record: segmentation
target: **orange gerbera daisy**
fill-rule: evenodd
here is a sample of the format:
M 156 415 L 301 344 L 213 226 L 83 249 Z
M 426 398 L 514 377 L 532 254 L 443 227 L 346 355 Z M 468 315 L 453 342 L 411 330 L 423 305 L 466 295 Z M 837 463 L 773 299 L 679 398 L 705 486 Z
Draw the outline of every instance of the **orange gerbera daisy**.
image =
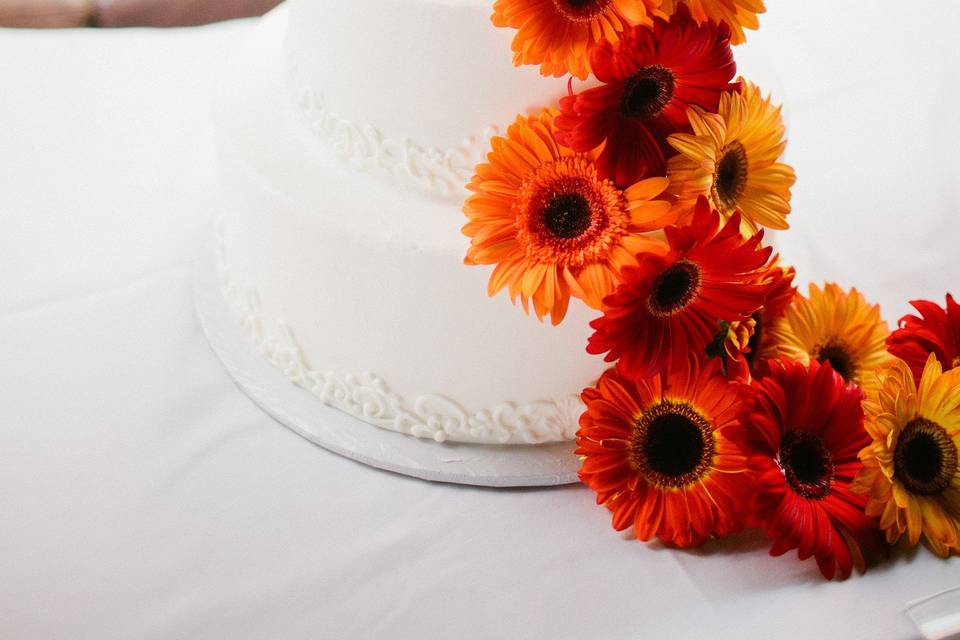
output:
M 808 297 L 797 294 L 793 303 L 779 320 L 772 324 L 768 335 L 769 343 L 763 347 L 762 353 L 771 357 L 784 357 L 807 363 L 812 359 L 822 362 L 829 360 L 834 370 L 848 380 L 862 385 L 871 373 L 890 363 L 892 358 L 886 349 L 886 340 L 889 334 L 888 326 L 881 317 L 879 305 L 870 305 L 855 287 L 846 293 L 837 284 L 827 283 L 822 289 L 811 283 Z
M 745 457 L 726 433 L 739 425 L 737 384 L 721 376 L 716 359 L 704 364 L 692 355 L 684 367 L 647 378 L 633 379 L 623 376 L 615 367 L 605 372 L 595 387 L 584 390 L 582 397 L 587 409 L 580 419 L 576 453 L 583 458 L 579 478 L 597 494 L 597 503 L 606 505 L 613 513 L 612 526 L 619 531 L 634 525 L 636 538 L 647 541 L 655 536 L 667 543 L 682 547 L 700 544 L 713 535 L 721 536 L 741 528 L 741 517 L 749 492 Z
M 732 44 L 742 44 L 746 39 L 743 28 L 757 29 L 759 25 L 757 14 L 765 11 L 763 0 L 662 0 L 660 11 L 668 16 L 673 15 L 679 6 L 686 5 L 696 20 L 701 23 L 707 20 L 724 21 L 731 29 L 733 33 Z
M 650 178 L 621 191 L 612 181 L 599 178 L 595 162 L 598 152 L 576 153 L 555 142 L 554 111 L 548 109 L 532 117 L 519 116 L 504 137 L 493 137 L 487 163 L 478 165 L 468 189 L 475 193 L 467 199 L 463 211 L 469 219 L 462 232 L 472 239 L 464 262 L 469 265 L 497 264 L 488 282 L 490 296 L 508 286 L 512 300 L 519 298 L 527 312 L 531 302 L 538 319 L 550 314 L 554 325 L 563 320 L 571 295 L 581 299 L 593 308 L 600 308 L 602 299 L 612 291 L 621 278 L 621 269 L 635 264 L 637 252 L 664 252 L 664 242 L 642 235 L 676 221 L 671 204 L 654 199 L 666 188 L 666 178 Z
M 943 557 L 960 552 L 960 399 L 960 367 L 944 373 L 935 353 L 930 353 L 920 379 L 916 382 L 908 364 L 897 358 L 891 367 L 877 375 L 877 382 L 869 387 L 865 403 L 866 427 L 874 442 L 859 453 L 865 467 L 856 478 L 854 489 L 869 495 L 866 514 L 880 517 L 880 525 L 886 532 L 888 542 L 895 543 L 905 532 L 911 545 L 916 545 L 922 537 L 936 554 Z
M 495 26 L 519 29 L 512 43 L 515 65 L 539 64 L 542 75 L 562 76 L 568 72 L 584 80 L 590 72 L 590 53 L 597 44 L 606 41 L 615 43 L 626 28 L 635 25 L 653 23 L 650 14 L 659 4 L 659 0 L 495 0 L 492 19 Z
M 667 141 L 680 153 L 669 160 L 667 173 L 671 181 L 669 191 L 678 198 L 678 205 L 689 210 L 699 196 L 708 196 L 713 207 L 728 217 L 738 210 L 741 214 L 744 234 L 754 233 L 759 226 L 775 229 L 788 229 L 786 218 L 790 211 L 790 189 L 795 181 L 794 169 L 778 161 L 785 149 L 784 130 L 779 107 L 774 107 L 768 98 L 764 98 L 756 85 L 741 80 L 741 93 L 727 92 L 721 96 L 718 113 L 709 113 L 695 106 L 687 110 L 693 134 L 677 133 L 670 136 Z

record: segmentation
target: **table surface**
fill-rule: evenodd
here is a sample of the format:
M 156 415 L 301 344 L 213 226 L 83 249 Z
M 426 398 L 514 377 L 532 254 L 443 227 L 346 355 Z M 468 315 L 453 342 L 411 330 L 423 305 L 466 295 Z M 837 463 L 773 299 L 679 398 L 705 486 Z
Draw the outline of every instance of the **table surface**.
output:
M 0 638 L 457 638 L 824 637 L 899 639 L 917 635 L 903 611 L 908 601 L 960 584 L 957 560 L 940 561 L 924 550 L 904 554 L 844 583 L 824 583 L 812 563 L 766 556 L 766 542 L 750 532 L 688 552 L 641 544 L 611 530 L 608 517 L 582 486 L 537 490 L 496 490 L 433 484 L 374 470 L 319 449 L 274 422 L 238 391 L 207 346 L 191 307 L 191 268 L 218 202 L 211 99 L 224 58 L 249 22 L 187 30 L 57 33 L 0 31 L 0 536 Z M 860 287 L 891 323 L 907 309 L 907 299 L 957 292 L 960 191 L 959 57 L 954 36 L 960 12 L 951 2 L 931 2 L 907 15 L 896 2 L 842 3 L 819 0 L 801 3 L 772 2 L 761 29 L 739 53 L 744 71 L 765 75 L 785 103 L 791 138 L 789 159 L 798 172 L 792 230 L 777 237 L 778 247 L 804 281 L 830 279 Z

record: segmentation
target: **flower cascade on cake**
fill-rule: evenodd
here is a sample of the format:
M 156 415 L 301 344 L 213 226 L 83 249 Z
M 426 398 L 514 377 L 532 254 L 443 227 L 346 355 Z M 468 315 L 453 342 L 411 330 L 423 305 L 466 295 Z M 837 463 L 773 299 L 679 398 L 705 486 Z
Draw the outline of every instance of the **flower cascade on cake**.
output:
M 795 550 L 800 559 L 813 558 L 823 577 L 844 579 L 878 561 L 905 532 L 908 544 L 926 543 L 938 556 L 960 554 L 960 307 L 948 294 L 945 309 L 928 300 L 912 302 L 921 316 L 905 316 L 894 333 L 860 291 L 828 282 L 800 294 L 793 283 L 797 272 L 764 244 L 766 230 L 787 230 L 794 171 L 782 159 L 786 146 L 780 108 L 756 85 L 738 76 L 731 46 L 743 42 L 765 8 L 762 0 L 495 0 L 492 21 L 496 27 L 514 29 L 513 63 L 538 65 L 542 75 L 560 78 L 560 101 L 516 118 L 503 136 L 492 137 L 487 161 L 477 166 L 464 206 L 467 265 L 491 265 L 487 295 L 507 294 L 526 313 L 559 325 L 573 300 L 597 311 L 585 351 L 598 355 L 598 382 L 585 390 L 575 453 L 581 458 L 580 479 L 612 514 L 613 529 L 678 547 L 694 546 L 751 527 L 767 533 L 771 556 Z

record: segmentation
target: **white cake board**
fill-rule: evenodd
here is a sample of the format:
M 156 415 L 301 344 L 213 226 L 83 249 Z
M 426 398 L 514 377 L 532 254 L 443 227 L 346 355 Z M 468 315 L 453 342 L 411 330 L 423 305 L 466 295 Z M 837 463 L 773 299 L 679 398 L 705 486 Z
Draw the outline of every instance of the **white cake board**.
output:
M 500 446 L 454 443 L 440 443 L 387 430 L 368 424 L 325 404 L 306 390 L 294 384 L 260 355 L 238 326 L 221 294 L 212 250 L 197 264 L 194 285 L 194 299 L 200 321 L 210 345 L 238 386 L 257 404 L 279 422 L 310 441 L 338 454 L 375 467 L 425 480 L 494 487 L 551 486 L 577 482 L 578 459 L 573 453 L 574 444 L 570 442 L 539 445 L 518 445 Z

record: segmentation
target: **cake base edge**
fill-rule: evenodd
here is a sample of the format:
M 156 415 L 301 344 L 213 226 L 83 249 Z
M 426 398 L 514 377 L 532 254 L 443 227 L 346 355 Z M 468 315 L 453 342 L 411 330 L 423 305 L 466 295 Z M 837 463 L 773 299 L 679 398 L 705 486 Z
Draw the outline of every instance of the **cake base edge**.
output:
M 329 406 L 306 390 L 292 383 L 277 369 L 258 353 L 239 327 L 221 293 L 214 251 L 206 251 L 196 264 L 194 278 L 194 302 L 199 320 L 210 347 L 241 390 L 274 419 L 311 442 L 335 453 L 373 467 L 430 481 L 492 487 L 522 487 L 563 485 L 577 482 L 578 458 L 573 454 L 574 442 L 564 442 L 536 445 L 490 445 L 433 441 L 382 429 Z

